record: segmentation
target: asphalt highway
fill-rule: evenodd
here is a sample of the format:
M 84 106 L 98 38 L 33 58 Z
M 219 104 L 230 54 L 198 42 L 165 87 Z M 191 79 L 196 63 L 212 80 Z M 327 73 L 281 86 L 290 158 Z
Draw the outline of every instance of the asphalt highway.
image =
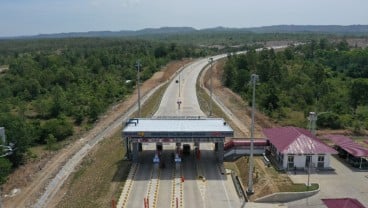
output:
M 175 144 L 164 144 L 163 149 L 162 158 L 165 162 L 165 168 L 159 168 L 152 162 L 155 152 L 155 144 L 143 144 L 143 150 L 140 154 L 140 161 L 128 199 L 125 207 L 145 207 L 145 203 L 148 198 L 149 208 L 156 207 L 209 207 L 214 208 L 219 207 L 240 207 L 242 203 L 237 194 L 230 177 L 225 175 L 221 175 L 215 154 L 213 149 L 214 145 L 210 143 L 206 144 L 200 143 L 200 149 L 203 153 L 201 159 L 197 160 L 194 156 L 193 152 L 189 155 L 183 156 L 181 164 L 175 164 L 171 155 L 174 154 Z M 196 92 L 196 85 L 197 79 L 201 71 L 208 63 L 208 59 L 199 59 L 184 67 L 177 74 L 173 81 L 169 84 L 158 109 L 153 117 L 192 116 L 206 116 L 200 109 Z M 224 56 L 216 56 L 214 60 Z M 156 188 L 151 188 L 153 183 Z M 178 101 L 181 102 L 179 107 Z M 204 180 L 199 178 L 200 175 Z

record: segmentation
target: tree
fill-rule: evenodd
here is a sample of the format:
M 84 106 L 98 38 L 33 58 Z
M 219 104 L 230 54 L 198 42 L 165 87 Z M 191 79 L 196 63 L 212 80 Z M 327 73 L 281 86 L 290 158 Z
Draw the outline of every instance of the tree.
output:
M 4 158 L 0 158 L 0 184 L 4 184 L 2 183 L 6 182 L 7 177 L 11 171 L 12 164 L 11 163 L 8 159 Z
M 48 149 L 50 151 L 55 149 L 55 145 L 57 141 L 57 139 L 53 136 L 55 135 L 49 134 L 46 139 L 47 150 Z
M 44 141 L 42 142 L 44 143 L 48 142 L 46 141 L 49 135 L 53 135 L 58 141 L 64 140 L 67 137 L 72 135 L 73 133 L 73 127 L 71 122 L 67 121 L 67 118 L 63 117 L 58 117 L 60 118 L 52 119 L 51 119 L 44 123 L 41 128 L 42 128 L 41 138 L 44 138 L 40 141 Z
M 363 105 L 367 103 L 368 103 L 368 80 L 366 79 L 361 78 L 353 81 L 351 86 L 350 93 L 350 101 L 353 108 L 356 109 L 358 105 Z

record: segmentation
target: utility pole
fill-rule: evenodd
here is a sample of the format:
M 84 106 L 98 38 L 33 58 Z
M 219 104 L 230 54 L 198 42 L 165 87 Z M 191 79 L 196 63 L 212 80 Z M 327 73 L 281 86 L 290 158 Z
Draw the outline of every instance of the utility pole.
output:
M 137 61 L 135 66 L 137 67 L 137 82 L 138 98 L 138 116 L 140 119 L 141 115 L 141 109 L 140 94 L 140 70 L 141 64 L 139 59 L 138 61 Z
M 213 96 L 212 98 L 213 94 L 213 90 L 212 77 L 213 69 L 212 71 L 213 58 L 211 58 L 213 57 L 209 58 L 210 68 L 210 109 L 209 116 L 212 116 L 212 103 L 213 101 L 212 102 Z
M 181 95 L 181 71 L 179 71 L 179 75 L 178 78 L 179 76 L 178 80 L 179 92 L 179 99 Z
M 256 83 L 259 78 L 259 76 L 255 74 L 252 74 L 251 77 L 251 81 L 253 88 L 252 101 L 251 126 L 251 142 L 250 151 L 249 166 L 249 170 L 248 187 L 247 192 L 248 194 L 252 194 L 254 193 L 253 186 L 253 169 L 254 163 L 253 159 L 254 143 L 254 122 L 255 104 L 255 89 Z

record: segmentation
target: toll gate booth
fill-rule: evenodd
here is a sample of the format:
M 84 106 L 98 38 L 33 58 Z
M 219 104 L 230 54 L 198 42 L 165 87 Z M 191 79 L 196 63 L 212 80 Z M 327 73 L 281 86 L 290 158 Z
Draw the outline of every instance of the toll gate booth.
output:
M 144 118 L 138 118 L 130 119 L 124 124 L 125 126 L 122 132 L 122 137 L 127 150 L 127 155 L 134 162 L 138 162 L 139 154 L 142 143 L 154 143 L 158 144 L 167 143 L 176 143 L 177 146 L 183 143 L 193 143 L 199 145 L 201 143 L 214 143 L 216 148 L 218 161 L 222 164 L 224 155 L 224 143 L 226 137 L 233 137 L 233 130 L 223 119 L 219 118 L 182 117 L 170 117 L 168 118 L 156 118 L 152 119 Z

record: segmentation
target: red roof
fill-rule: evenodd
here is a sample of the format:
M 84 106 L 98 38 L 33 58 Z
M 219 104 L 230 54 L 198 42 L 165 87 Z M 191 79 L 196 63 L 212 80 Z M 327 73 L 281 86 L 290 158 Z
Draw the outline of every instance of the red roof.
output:
M 366 208 L 365 206 L 360 203 L 357 199 L 347 198 L 338 198 L 334 199 L 322 199 L 322 200 L 327 207 L 330 208 Z
M 322 142 L 315 136 L 305 129 L 300 128 L 296 127 L 281 127 L 279 128 L 274 128 L 264 129 L 263 132 L 272 144 L 276 147 L 278 151 L 284 154 L 327 154 L 325 153 L 337 154 L 337 152 L 332 148 L 328 146 Z
M 334 142 L 334 144 L 340 147 L 346 151 L 350 154 L 356 157 L 368 157 L 368 148 L 366 148 L 353 141 L 351 138 L 341 135 L 327 135 L 323 137 L 325 137 L 333 142 Z

